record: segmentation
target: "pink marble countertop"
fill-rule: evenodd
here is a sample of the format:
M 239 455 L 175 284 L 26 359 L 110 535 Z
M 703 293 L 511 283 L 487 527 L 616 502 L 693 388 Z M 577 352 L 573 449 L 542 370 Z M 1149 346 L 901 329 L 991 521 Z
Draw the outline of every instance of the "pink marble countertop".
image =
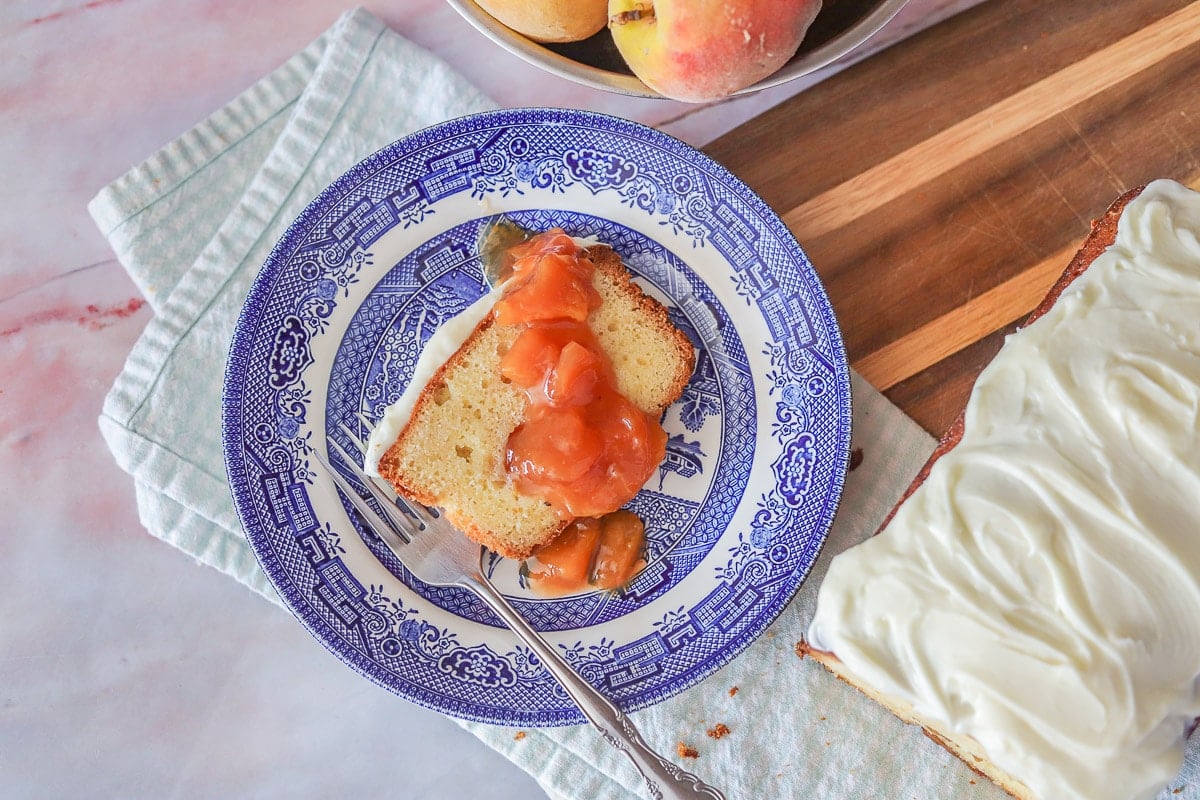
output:
M 138 521 L 132 482 L 114 463 L 96 428 L 100 404 L 151 313 L 87 215 L 86 203 L 101 187 L 219 107 L 325 30 L 346 7 L 316 0 L 240 4 L 224 0 L 157 2 L 150 0 L 15 0 L 0 7 L 0 187 L 4 210 L 0 227 L 0 487 L 9 521 L 0 540 L 0 780 L 8 797 L 402 796 L 411 798 L 473 796 L 485 779 L 489 798 L 543 797 L 532 779 L 449 720 L 394 697 L 346 669 L 284 612 L 148 535 Z M 698 146 L 840 68 L 751 96 L 703 107 L 603 93 L 542 73 L 487 40 L 440 0 L 394 0 L 366 4 L 401 34 L 440 55 L 501 104 L 587 107 L 649 123 Z M 869 54 L 980 0 L 913 0 L 864 50 Z

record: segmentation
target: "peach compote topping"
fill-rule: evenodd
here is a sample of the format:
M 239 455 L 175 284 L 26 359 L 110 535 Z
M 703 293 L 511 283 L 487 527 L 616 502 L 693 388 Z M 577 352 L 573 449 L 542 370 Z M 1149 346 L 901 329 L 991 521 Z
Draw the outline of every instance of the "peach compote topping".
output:
M 593 264 L 589 259 L 579 257 L 581 250 L 574 240 L 560 229 L 552 229 L 510 247 L 503 256 L 500 279 L 506 281 L 504 296 L 495 304 L 496 322 L 503 325 L 535 324 L 547 321 L 565 319 L 584 322 L 591 311 L 601 305 L 601 298 L 592 283 Z
M 552 542 L 538 550 L 525 566 L 525 573 L 535 591 L 546 596 L 559 596 L 591 589 L 614 590 L 627 584 L 643 565 L 644 529 L 642 521 L 629 510 L 620 509 L 599 518 L 588 517 L 575 520 Z
M 593 264 L 561 229 L 553 229 L 513 247 L 512 276 L 495 308 L 498 323 L 523 327 L 501 362 L 501 376 L 526 392 L 528 403 L 523 421 L 509 437 L 505 464 L 519 491 L 546 500 L 564 517 L 599 517 L 619 508 L 633 497 L 665 457 L 666 434 L 656 418 L 640 409 L 617 390 L 612 364 L 585 320 L 602 301 L 592 284 Z

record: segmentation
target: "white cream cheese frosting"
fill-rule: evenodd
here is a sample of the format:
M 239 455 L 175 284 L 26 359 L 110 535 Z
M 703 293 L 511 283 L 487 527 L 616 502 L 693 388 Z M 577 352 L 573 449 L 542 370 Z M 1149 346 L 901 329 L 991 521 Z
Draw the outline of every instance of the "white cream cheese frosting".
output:
M 1071 284 L 1047 314 L 1010 338 L 979 378 L 967 406 L 963 440 L 940 460 L 882 533 L 833 558 L 807 638 L 812 647 L 833 653 L 863 682 L 982 744 L 990 760 L 1046 800 L 1152 798 L 1182 765 L 1185 730 L 1200 711 L 1200 196 L 1171 181 L 1155 181 L 1125 208 L 1114 244 Z

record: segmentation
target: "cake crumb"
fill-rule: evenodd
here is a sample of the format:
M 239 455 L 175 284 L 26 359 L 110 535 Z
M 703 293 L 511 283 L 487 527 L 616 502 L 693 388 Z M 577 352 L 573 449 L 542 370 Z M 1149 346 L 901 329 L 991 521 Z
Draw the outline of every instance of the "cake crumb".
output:
M 719 739 L 731 733 L 730 729 L 723 723 L 719 723 L 706 731 L 706 735 L 714 739 Z
M 686 758 L 696 759 L 699 755 L 698 751 L 693 747 L 681 741 L 677 742 L 677 750 L 679 757 Z
M 739 686 L 734 686 L 730 688 L 728 693 L 730 697 L 734 697 L 739 691 Z
M 513 737 L 515 741 L 520 741 L 526 738 L 526 731 L 517 731 Z
M 848 468 L 848 471 L 853 471 L 862 464 L 864 457 L 864 450 L 860 447 L 852 449 L 850 456 Z
M 798 641 L 795 645 L 794 649 L 795 653 L 799 658 L 804 659 L 806 652 L 803 641 Z
M 820 721 L 826 721 L 827 717 L 825 715 L 821 715 L 819 718 Z

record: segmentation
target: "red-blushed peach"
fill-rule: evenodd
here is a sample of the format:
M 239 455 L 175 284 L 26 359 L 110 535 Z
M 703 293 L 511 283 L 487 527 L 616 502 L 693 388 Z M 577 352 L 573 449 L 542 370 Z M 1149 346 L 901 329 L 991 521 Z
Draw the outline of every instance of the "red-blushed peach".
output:
M 607 0 L 476 0 L 479 6 L 506 26 L 536 41 L 543 42 L 567 42 L 585 39 L 603 29 L 607 19 Z
M 793 56 L 821 6 L 821 0 L 608 0 L 608 25 L 620 53 L 636 76 L 661 95 L 678 100 L 698 102 L 721 98 L 771 75 Z

